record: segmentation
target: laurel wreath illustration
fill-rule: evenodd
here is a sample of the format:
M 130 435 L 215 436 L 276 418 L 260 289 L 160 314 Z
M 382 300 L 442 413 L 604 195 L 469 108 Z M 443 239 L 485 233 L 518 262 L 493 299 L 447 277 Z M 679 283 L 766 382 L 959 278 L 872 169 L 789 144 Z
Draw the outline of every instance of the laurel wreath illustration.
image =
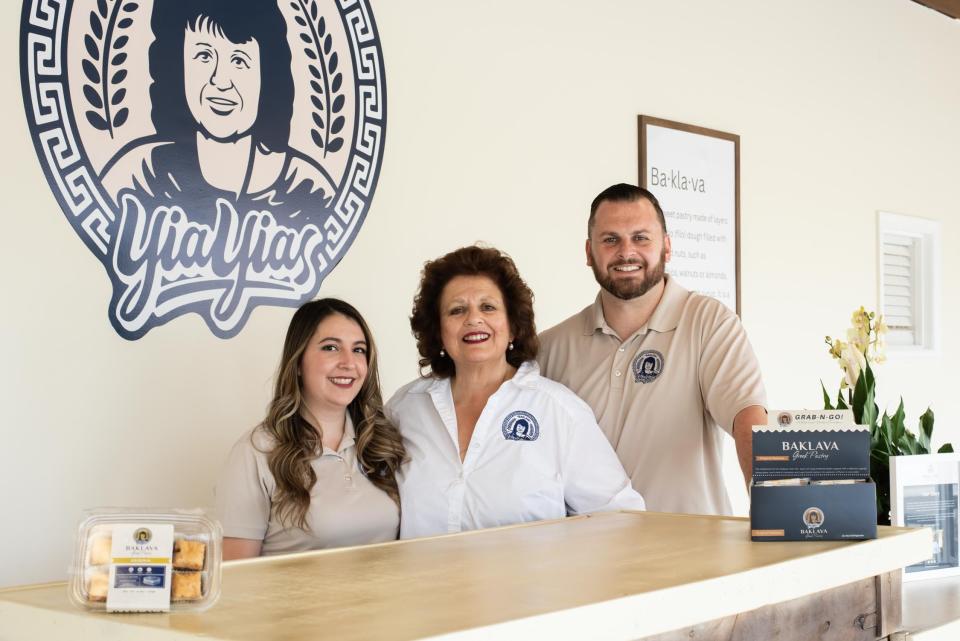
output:
M 311 78 L 310 82 L 313 126 L 311 130 L 311 139 L 323 152 L 324 158 L 329 153 L 334 153 L 341 149 L 344 143 L 343 137 L 339 135 L 345 126 L 345 117 L 341 113 L 345 103 L 345 96 L 341 91 L 343 83 L 343 74 L 338 71 L 339 59 L 337 52 L 333 51 L 333 36 L 327 32 L 326 18 L 319 16 L 319 10 L 315 0 L 295 0 L 290 3 L 295 12 L 294 21 L 303 29 L 299 34 L 300 39 L 304 44 L 304 53 L 309 59 L 308 67 Z
M 134 23 L 129 15 L 138 9 L 139 4 L 125 0 L 115 0 L 109 8 L 107 0 L 97 0 L 96 9 L 90 12 L 90 29 L 83 39 L 87 54 L 82 61 L 83 72 L 89 84 L 83 84 L 83 93 L 91 108 L 85 111 L 86 120 L 97 130 L 106 131 L 113 137 L 115 129 L 121 127 L 128 118 L 129 110 L 122 106 L 126 95 L 126 89 L 121 86 L 128 73 L 124 66 L 128 55 L 122 51 L 129 41 L 129 36 L 123 33 Z

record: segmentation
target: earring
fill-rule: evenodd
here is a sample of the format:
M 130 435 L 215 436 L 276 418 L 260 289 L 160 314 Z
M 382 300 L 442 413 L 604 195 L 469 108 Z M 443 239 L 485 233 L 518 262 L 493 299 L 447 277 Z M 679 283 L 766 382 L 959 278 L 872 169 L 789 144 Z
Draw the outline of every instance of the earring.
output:
M 441 348 L 440 353 L 440 357 L 442 358 L 446 356 L 446 354 L 445 350 Z
M 514 349 L 514 345 L 512 341 L 510 341 L 508 345 L 508 351 L 512 351 Z

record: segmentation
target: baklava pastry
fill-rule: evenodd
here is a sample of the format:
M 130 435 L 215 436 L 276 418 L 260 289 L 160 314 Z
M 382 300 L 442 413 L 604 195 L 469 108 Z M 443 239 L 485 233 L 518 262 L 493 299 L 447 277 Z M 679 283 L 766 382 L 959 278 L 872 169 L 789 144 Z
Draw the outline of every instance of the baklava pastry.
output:
M 173 565 L 176 570 L 202 570 L 204 566 L 204 558 L 206 546 L 204 542 L 186 539 L 176 539 L 174 543 L 173 556 Z
M 201 582 L 201 573 L 197 572 L 174 572 L 171 587 L 171 599 L 175 601 L 187 601 L 198 600 L 202 597 Z

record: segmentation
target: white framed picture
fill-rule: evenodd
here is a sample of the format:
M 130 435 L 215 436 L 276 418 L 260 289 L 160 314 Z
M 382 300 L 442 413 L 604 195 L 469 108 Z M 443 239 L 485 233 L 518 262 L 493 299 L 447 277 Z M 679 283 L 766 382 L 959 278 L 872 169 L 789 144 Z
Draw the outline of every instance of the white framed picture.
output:
M 686 288 L 717 299 L 739 315 L 741 310 L 739 238 L 740 234 L 739 147 L 740 139 L 738 135 L 689 124 L 643 115 L 638 116 L 640 185 L 654 193 L 661 205 L 672 244 L 672 256 L 666 271 Z
M 893 525 L 931 528 L 933 536 L 931 556 L 928 560 L 906 567 L 904 573 L 904 581 L 960 574 L 960 530 L 957 525 L 960 512 L 960 453 L 933 454 L 890 457 L 891 521 Z

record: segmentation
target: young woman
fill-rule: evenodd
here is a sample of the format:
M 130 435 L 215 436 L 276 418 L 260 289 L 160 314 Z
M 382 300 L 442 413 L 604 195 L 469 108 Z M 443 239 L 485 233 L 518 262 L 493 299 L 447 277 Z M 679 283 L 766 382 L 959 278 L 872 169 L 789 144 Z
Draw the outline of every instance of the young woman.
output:
M 273 399 L 263 423 L 244 435 L 233 447 L 217 488 L 217 510 L 224 529 L 224 560 L 385 541 L 398 538 L 399 498 L 395 474 L 406 455 L 398 431 L 384 416 L 375 348 L 371 334 L 359 311 L 341 300 L 328 298 L 307 303 L 295 312 L 287 332 Z

